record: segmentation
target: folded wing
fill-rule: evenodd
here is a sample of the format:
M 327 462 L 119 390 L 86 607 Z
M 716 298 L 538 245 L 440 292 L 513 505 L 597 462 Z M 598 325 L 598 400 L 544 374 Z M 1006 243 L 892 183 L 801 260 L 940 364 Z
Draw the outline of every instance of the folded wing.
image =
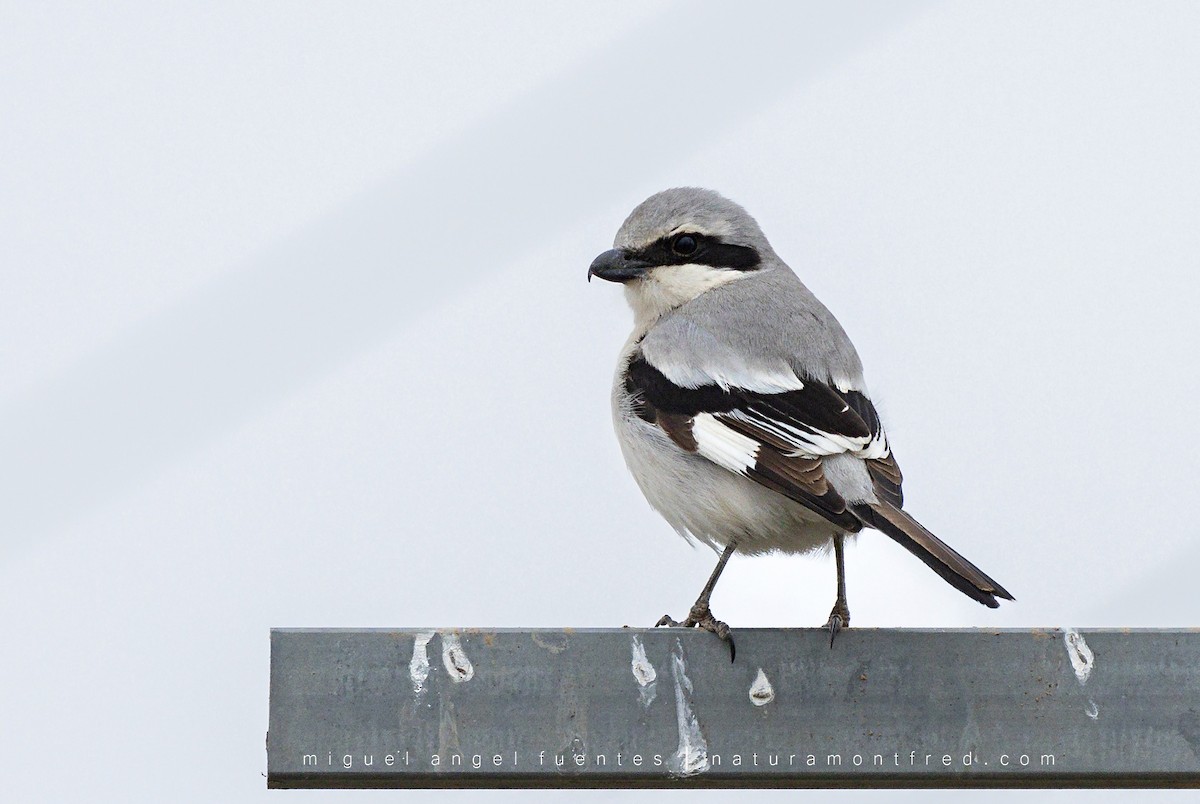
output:
M 866 460 L 879 497 L 900 503 L 902 478 L 871 402 L 859 391 L 840 391 L 822 382 L 777 371 L 773 375 L 742 378 L 726 374 L 707 382 L 693 374 L 688 378 L 693 388 L 676 382 L 639 352 L 634 354 L 626 374 L 625 387 L 634 400 L 637 415 L 660 426 L 682 449 L 701 455 L 728 470 L 747 477 L 806 506 L 846 530 L 857 531 L 863 526 L 839 493 L 827 482 L 822 461 L 829 456 L 848 452 Z

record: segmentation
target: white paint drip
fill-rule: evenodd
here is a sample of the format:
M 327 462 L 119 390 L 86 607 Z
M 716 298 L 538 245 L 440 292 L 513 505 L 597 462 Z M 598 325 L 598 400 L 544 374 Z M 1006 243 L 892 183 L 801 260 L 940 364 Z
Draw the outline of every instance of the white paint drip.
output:
M 425 683 L 428 678 L 430 670 L 428 654 L 428 644 L 434 635 L 434 630 L 416 633 L 409 668 L 414 695 L 419 698 L 426 690 Z
M 1094 668 L 1095 660 L 1093 652 L 1082 635 L 1072 628 L 1064 628 L 1064 641 L 1071 664 L 1081 688 L 1085 686 Z M 1091 720 L 1097 720 L 1099 715 L 1099 708 L 1093 699 L 1089 698 L 1085 713 Z
M 462 647 L 458 635 L 453 633 L 443 633 L 441 637 L 443 648 L 443 664 L 453 682 L 460 683 L 468 681 L 473 677 L 474 671 L 473 666 Z
M 1080 684 L 1085 685 L 1094 667 L 1094 655 L 1081 634 L 1072 628 L 1065 628 L 1064 633 L 1064 640 L 1067 650 L 1069 659 Z
M 754 705 L 760 707 L 769 703 L 774 700 L 775 693 L 764 671 L 760 667 L 757 675 L 749 690 L 749 698 Z
M 691 697 L 693 693 L 693 686 L 686 674 L 681 642 L 677 639 L 675 649 L 672 653 L 672 672 L 674 681 L 679 739 L 678 749 L 669 764 L 673 773 L 682 776 L 691 776 L 707 771 L 710 767 L 706 741 L 692 706 Z
M 637 635 L 633 635 L 631 641 L 631 665 L 632 673 L 639 686 L 639 693 L 641 705 L 646 709 L 651 704 L 656 696 L 656 685 L 657 675 L 655 669 L 648 659 L 644 646 Z

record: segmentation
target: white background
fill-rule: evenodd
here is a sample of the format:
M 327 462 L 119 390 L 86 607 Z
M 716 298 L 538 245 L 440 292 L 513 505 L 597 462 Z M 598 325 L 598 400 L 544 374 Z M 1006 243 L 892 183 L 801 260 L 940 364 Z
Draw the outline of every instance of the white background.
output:
M 1018 597 L 995 612 L 962 597 L 890 540 L 868 532 L 848 552 L 849 597 L 855 626 L 1196 626 L 1200 621 L 1192 574 L 1200 556 L 1195 530 L 1200 240 L 1200 5 L 1185 3 L 943 3 L 741 6 L 664 3 L 0 4 L 0 604 L 6 627 L 0 673 L 0 752 L 5 800 L 182 801 L 395 797 L 387 793 L 266 793 L 264 776 L 270 626 L 621 626 L 686 612 L 714 559 L 680 540 L 647 506 L 621 464 L 607 412 L 612 363 L 631 322 L 618 287 L 584 281 L 587 266 L 638 201 L 680 183 L 712 187 L 742 203 L 854 338 L 905 474 L 908 508 Z M 736 627 L 820 625 L 834 599 L 832 559 L 771 557 L 733 560 L 714 598 L 715 613 Z M 665 793 L 573 794 L 642 800 Z M 404 795 L 465 800 L 471 792 Z

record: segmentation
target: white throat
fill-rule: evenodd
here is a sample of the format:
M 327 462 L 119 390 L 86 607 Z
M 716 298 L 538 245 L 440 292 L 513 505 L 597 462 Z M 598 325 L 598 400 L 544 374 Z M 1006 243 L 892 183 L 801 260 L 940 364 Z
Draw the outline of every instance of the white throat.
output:
M 624 284 L 625 296 L 634 313 L 636 332 L 644 332 L 660 317 L 671 310 L 684 304 L 713 288 L 746 277 L 746 272 L 734 270 L 724 270 L 697 264 L 660 266 L 653 269 L 642 278 Z

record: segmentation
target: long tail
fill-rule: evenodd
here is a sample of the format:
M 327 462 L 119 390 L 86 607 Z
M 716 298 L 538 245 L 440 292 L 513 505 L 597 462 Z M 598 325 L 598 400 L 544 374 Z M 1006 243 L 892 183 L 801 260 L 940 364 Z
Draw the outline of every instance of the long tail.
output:
M 997 597 L 1007 600 L 1015 600 L 1004 588 L 943 542 L 907 513 L 888 502 L 854 505 L 852 511 L 864 524 L 882 531 L 913 553 L 951 585 L 973 599 L 991 608 L 998 607 Z

